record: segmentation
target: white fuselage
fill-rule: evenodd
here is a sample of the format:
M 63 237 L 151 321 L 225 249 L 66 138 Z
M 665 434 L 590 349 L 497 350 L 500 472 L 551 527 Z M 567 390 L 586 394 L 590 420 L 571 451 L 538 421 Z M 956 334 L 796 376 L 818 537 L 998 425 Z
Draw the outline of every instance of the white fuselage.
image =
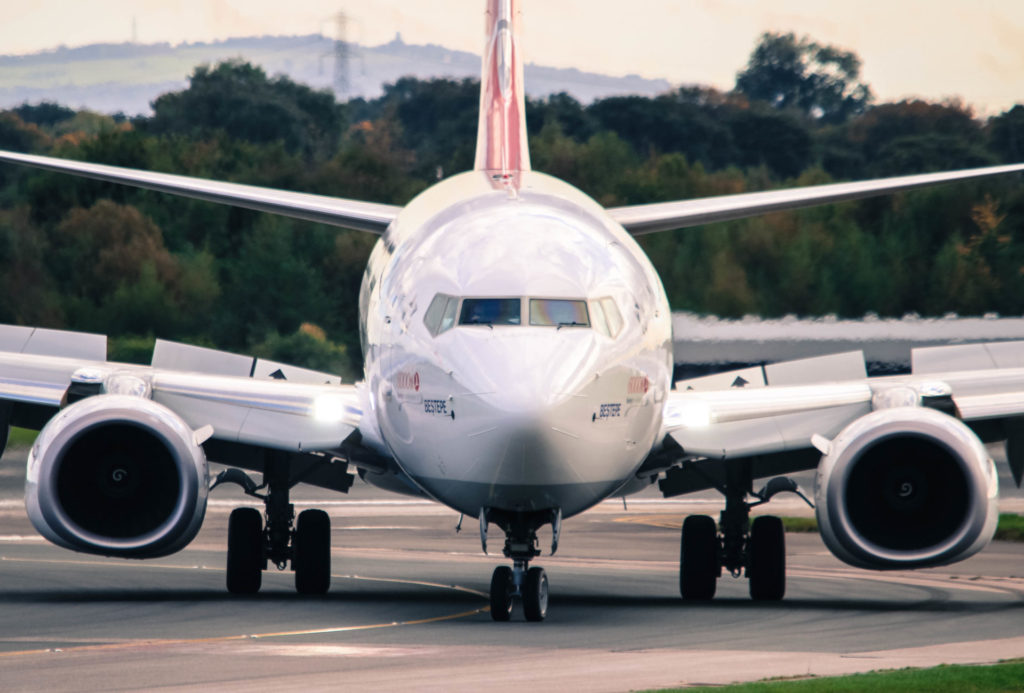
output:
M 361 325 L 372 431 L 408 478 L 429 495 L 461 512 L 476 515 L 481 508 L 529 511 L 560 509 L 565 516 L 575 514 L 609 496 L 630 480 L 654 444 L 672 374 L 670 310 L 655 270 L 636 243 L 598 204 L 572 186 L 544 174 L 524 171 L 505 181 L 476 170 L 444 180 L 412 200 L 378 242 L 369 261 L 360 296 Z M 523 309 L 517 324 L 459 324 L 459 314 L 449 315 L 448 328 L 438 332 L 435 318 L 424 321 L 428 308 L 439 294 L 459 299 L 502 298 Z M 591 326 L 542 324 L 530 311 L 542 304 L 529 299 L 588 301 Z M 617 332 L 599 324 L 598 304 L 611 298 L 622 317 Z

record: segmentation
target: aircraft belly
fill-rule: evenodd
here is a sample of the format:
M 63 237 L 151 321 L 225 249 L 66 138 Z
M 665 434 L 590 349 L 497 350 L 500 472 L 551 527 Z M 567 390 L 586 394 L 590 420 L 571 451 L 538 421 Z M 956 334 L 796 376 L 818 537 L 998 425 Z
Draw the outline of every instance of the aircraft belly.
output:
M 589 508 L 607 498 L 621 486 L 622 480 L 586 483 L 542 485 L 506 484 L 494 484 L 438 478 L 423 478 L 416 479 L 431 495 L 458 511 L 473 517 L 477 517 L 481 507 L 512 510 L 533 511 L 560 508 L 564 517 L 571 517 Z

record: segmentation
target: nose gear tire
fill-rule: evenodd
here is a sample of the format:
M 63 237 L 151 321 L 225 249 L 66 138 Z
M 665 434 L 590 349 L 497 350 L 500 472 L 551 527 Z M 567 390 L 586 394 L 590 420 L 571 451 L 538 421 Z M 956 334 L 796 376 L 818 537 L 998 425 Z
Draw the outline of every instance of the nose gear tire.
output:
M 491 616 L 494 621 L 508 621 L 511 617 L 513 602 L 513 570 L 508 566 L 499 566 L 493 571 L 490 588 L 490 606 Z
M 532 567 L 527 571 L 522 589 L 524 615 L 527 621 L 541 621 L 545 619 L 548 605 L 548 579 L 543 568 L 539 567 Z

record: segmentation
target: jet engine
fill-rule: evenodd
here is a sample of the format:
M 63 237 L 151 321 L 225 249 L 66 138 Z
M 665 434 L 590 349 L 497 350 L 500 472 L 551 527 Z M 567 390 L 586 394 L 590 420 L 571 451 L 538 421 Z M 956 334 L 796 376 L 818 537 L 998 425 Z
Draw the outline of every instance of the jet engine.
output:
M 994 533 L 998 517 L 998 481 L 993 463 L 977 436 L 961 421 L 931 408 L 905 406 L 874 411 L 849 424 L 832 442 L 817 468 L 816 513 L 822 538 L 832 553 L 850 565 L 873 569 L 901 569 L 941 565 L 966 559 L 988 544 Z
M 194 433 L 180 417 L 164 406 L 143 397 L 109 394 L 89 397 L 66 407 L 44 426 L 32 448 L 27 462 L 26 505 L 32 523 L 43 536 L 60 546 L 87 553 L 136 558 L 160 557 L 180 550 L 197 535 L 205 513 L 208 490 L 208 467 L 204 452 L 195 441 Z

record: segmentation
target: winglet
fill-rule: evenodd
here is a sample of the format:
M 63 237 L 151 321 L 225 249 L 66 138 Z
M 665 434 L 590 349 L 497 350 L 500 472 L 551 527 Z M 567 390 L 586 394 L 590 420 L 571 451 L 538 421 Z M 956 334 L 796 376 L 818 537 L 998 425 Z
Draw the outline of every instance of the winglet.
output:
M 523 66 L 518 38 L 520 21 L 519 0 L 488 0 L 485 14 L 487 42 L 484 49 L 481 83 L 481 95 L 475 169 L 485 171 L 498 178 L 511 178 L 518 172 L 530 170 L 530 166 L 525 117 Z

